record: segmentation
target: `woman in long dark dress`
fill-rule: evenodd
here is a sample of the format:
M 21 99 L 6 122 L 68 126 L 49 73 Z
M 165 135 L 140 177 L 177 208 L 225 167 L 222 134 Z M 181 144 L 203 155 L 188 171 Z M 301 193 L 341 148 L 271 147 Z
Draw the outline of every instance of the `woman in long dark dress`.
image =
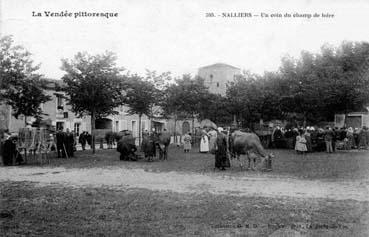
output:
M 215 167 L 220 169 L 221 170 L 225 170 L 225 167 L 229 167 L 227 163 L 227 141 L 226 136 L 222 133 L 222 129 L 220 128 L 219 128 L 216 141 L 215 161 Z

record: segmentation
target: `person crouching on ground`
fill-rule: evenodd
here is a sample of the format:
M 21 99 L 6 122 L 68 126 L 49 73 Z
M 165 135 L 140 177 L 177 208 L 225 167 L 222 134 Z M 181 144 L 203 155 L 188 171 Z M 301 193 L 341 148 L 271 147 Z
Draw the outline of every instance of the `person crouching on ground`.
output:
M 304 131 L 300 129 L 298 137 L 297 135 L 296 138 L 296 140 L 295 149 L 298 154 L 305 154 L 305 153 L 307 150 L 307 144 L 306 146 L 307 141 L 304 135 Z
M 186 153 L 190 152 L 191 148 L 192 148 L 191 145 L 192 140 L 191 135 L 191 133 L 187 133 L 187 135 L 186 133 L 183 139 L 184 143 L 184 153 L 188 152 Z

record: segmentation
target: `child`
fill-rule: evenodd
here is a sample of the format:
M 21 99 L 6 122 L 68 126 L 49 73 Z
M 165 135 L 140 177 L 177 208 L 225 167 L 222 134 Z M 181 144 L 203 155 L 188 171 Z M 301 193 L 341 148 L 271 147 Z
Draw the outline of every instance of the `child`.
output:
M 306 142 L 307 144 L 307 142 L 303 131 L 300 131 L 298 136 L 296 138 L 295 150 L 296 150 L 298 154 L 304 154 L 307 150 Z

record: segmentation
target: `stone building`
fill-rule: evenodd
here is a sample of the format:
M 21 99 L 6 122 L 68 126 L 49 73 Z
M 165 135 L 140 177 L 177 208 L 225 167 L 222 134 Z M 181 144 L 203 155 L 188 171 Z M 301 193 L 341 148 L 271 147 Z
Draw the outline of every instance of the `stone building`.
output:
M 207 86 L 208 87 L 210 92 L 224 96 L 226 95 L 226 87 L 227 83 L 233 81 L 237 76 L 241 74 L 241 70 L 239 68 L 229 65 L 221 63 L 218 63 L 202 67 L 198 69 L 198 76 L 204 79 L 205 86 Z

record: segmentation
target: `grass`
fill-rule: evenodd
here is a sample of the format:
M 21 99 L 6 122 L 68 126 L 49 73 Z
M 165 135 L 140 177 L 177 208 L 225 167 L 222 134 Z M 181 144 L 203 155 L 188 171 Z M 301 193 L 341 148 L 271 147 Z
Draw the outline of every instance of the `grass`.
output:
M 355 150 L 349 151 L 341 151 L 331 154 L 320 152 L 308 154 L 304 156 L 298 155 L 292 150 L 270 150 L 267 152 L 274 152 L 276 157 L 273 161 L 273 172 L 266 173 L 247 171 L 241 171 L 237 165 L 220 174 L 224 174 L 236 176 L 253 176 L 253 175 L 270 177 L 270 176 L 299 178 L 308 179 L 330 179 L 334 180 L 341 179 L 369 179 L 369 151 L 359 151 Z M 208 154 L 200 154 L 196 148 L 189 153 L 183 153 L 182 149 L 172 146 L 169 150 L 169 159 L 165 161 L 148 162 L 144 159 L 136 162 L 119 161 L 119 153 L 114 150 L 97 150 L 96 154 L 92 156 L 91 151 L 80 151 L 76 152 L 76 158 L 68 159 L 52 159 L 50 166 L 60 166 L 68 168 L 79 168 L 102 167 L 112 166 L 130 168 L 141 168 L 149 171 L 160 172 L 168 172 L 172 171 L 183 172 L 191 172 L 213 174 L 217 175 L 220 172 L 214 172 L 214 155 Z
M 195 194 L 184 194 L 136 189 L 117 190 L 106 188 L 77 188 L 55 185 L 41 187 L 34 183 L 2 181 L 0 185 L 0 236 L 267 236 L 286 227 L 311 236 L 369 236 L 369 203 L 350 200 L 341 201 L 328 199 L 244 197 L 230 195 L 214 195 L 209 193 Z M 180 148 L 171 147 L 169 151 L 169 159 L 165 161 L 148 162 L 144 160 L 133 162 L 120 161 L 118 153 L 114 150 L 98 150 L 94 156 L 90 151 L 76 152 L 76 159 L 52 159 L 48 166 L 54 167 L 77 168 L 109 167 L 139 168 L 153 172 L 168 172 L 172 171 L 202 173 L 210 175 L 285 177 L 308 179 L 349 180 L 360 180 L 367 182 L 369 171 L 369 151 L 344 151 L 333 154 L 317 153 L 300 156 L 289 150 L 273 150 L 276 156 L 273 162 L 273 171 L 266 173 L 251 171 L 240 171 L 238 167 L 234 167 L 224 172 L 214 171 L 214 156 L 210 154 L 200 154 L 194 148 L 191 153 L 185 154 Z
M 213 195 L 205 193 L 200 195 L 150 191 L 140 189 L 114 190 L 103 188 L 77 188 L 54 186 L 38 187 L 31 183 L 21 182 L 1 182 L 0 187 L 1 192 L 0 199 L 1 209 L 11 212 L 13 217 L 0 218 L 0 235 L 7 236 L 227 236 L 267 236 L 282 227 L 288 227 L 313 236 L 367 236 L 368 232 L 369 217 L 368 213 L 369 203 L 346 200 L 338 201 L 323 199 L 270 198 L 254 197 L 239 197 L 220 195 Z

